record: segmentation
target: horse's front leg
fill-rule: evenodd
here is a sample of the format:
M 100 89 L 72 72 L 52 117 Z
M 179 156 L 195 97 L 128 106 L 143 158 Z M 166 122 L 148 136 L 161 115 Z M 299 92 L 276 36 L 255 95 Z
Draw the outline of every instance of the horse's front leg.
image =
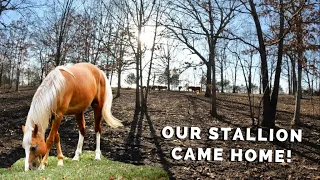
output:
M 63 166 L 63 161 L 64 157 L 61 149 L 60 138 L 60 136 L 58 132 L 55 137 L 56 146 L 57 150 L 57 154 L 58 162 L 57 166 Z
M 62 115 L 57 115 L 55 119 L 53 120 L 51 128 L 49 135 L 46 140 L 47 151 L 40 164 L 39 169 L 40 170 L 44 170 L 46 165 L 47 165 L 48 161 L 49 153 L 51 149 L 56 138 L 56 136 L 58 132 L 59 127 L 62 119 Z M 60 149 L 61 151 L 61 148 Z

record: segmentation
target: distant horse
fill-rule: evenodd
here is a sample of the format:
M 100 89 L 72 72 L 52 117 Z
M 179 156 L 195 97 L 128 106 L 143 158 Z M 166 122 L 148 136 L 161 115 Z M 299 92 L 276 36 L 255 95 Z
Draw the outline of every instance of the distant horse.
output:
M 194 92 L 198 92 L 196 91 L 201 92 L 201 87 L 199 87 L 189 86 L 188 88 L 188 92 L 190 89 Z
M 86 63 L 79 63 L 67 68 L 60 66 L 56 68 L 48 74 L 42 83 L 38 88 L 32 100 L 25 126 L 21 126 L 24 133 L 23 144 L 26 156 L 25 161 L 25 171 L 37 168 L 43 170 L 48 162 L 48 155 L 55 141 L 57 149 L 58 166 L 63 165 L 63 156 L 60 143 L 60 136 L 58 131 L 63 115 L 75 114 L 79 131 L 79 138 L 77 148 L 73 160 L 78 160 L 81 153 L 84 139 L 85 127 L 84 110 L 91 105 L 94 111 L 96 142 L 95 159 L 100 160 L 101 153 L 100 149 L 101 119 L 102 116 L 111 127 L 115 127 L 123 126 L 121 122 L 112 115 L 111 110 L 113 96 L 110 84 L 105 74 L 94 65 Z M 45 132 L 49 124 L 49 120 L 51 120 L 51 129 L 45 143 Z

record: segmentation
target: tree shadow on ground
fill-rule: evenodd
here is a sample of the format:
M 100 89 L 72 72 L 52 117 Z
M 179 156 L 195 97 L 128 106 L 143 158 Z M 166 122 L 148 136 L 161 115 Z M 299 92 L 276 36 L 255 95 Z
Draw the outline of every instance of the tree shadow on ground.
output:
M 160 164 L 161 164 L 163 169 L 168 173 L 169 179 L 174 179 L 172 171 L 170 169 L 170 164 L 166 159 L 166 157 L 161 147 L 161 139 L 158 135 L 157 137 L 156 131 L 153 125 L 153 123 L 149 115 L 147 110 L 142 111 L 138 111 L 136 110 L 135 112 L 133 121 L 132 121 L 130 126 L 130 130 L 127 137 L 125 141 L 125 150 L 123 154 L 122 153 L 121 157 L 116 158 L 124 162 L 131 163 L 137 165 L 144 165 L 143 161 L 144 159 L 142 153 L 142 133 L 146 133 L 147 132 L 142 132 L 143 130 L 143 123 L 146 123 L 147 126 L 150 131 L 150 133 L 155 150 L 160 160 Z M 146 119 L 143 118 L 146 117 Z
M 314 143 L 305 138 L 302 138 L 302 142 L 295 142 L 293 143 L 288 140 L 284 142 L 276 141 L 270 141 L 270 144 L 271 143 L 285 149 L 291 149 L 293 153 L 295 153 L 300 156 L 305 157 L 305 158 L 318 164 L 320 164 L 320 145 Z M 245 132 L 245 128 L 249 128 L 245 125 L 239 127 L 239 125 L 233 122 L 226 117 L 222 115 L 220 115 L 216 118 L 220 121 L 234 127 L 238 127 L 242 129 L 243 132 Z M 308 133 L 311 129 L 313 129 L 308 126 L 301 126 L 302 131 Z M 251 133 L 253 135 L 257 136 L 257 128 L 261 128 L 262 127 L 256 127 L 256 128 L 252 128 Z M 204 99 L 193 96 L 193 99 L 197 99 L 204 102 L 211 103 L 210 100 L 204 100 Z M 267 129 L 263 128 L 264 132 L 263 132 L 268 138 L 268 133 L 269 131 Z M 274 133 L 275 132 L 279 129 L 281 129 L 279 127 L 275 127 Z M 232 103 L 230 103 L 227 105 L 232 106 Z M 249 115 L 246 116 L 250 117 Z M 313 156 L 316 155 L 317 157 Z

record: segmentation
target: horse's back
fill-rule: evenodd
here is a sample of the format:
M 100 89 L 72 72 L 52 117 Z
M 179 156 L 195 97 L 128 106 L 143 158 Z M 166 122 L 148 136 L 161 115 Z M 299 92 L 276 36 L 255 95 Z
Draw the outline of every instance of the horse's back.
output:
M 76 114 L 81 112 L 85 110 L 92 102 L 97 96 L 101 89 L 101 78 L 103 78 L 99 69 L 95 66 L 91 64 L 87 63 L 79 63 L 67 68 L 73 74 L 63 71 L 61 71 L 66 79 L 66 88 L 64 98 L 67 108 L 66 114 Z
M 73 85 L 75 88 L 75 90 L 80 89 L 81 89 L 81 91 L 88 89 L 92 90 L 94 87 L 95 89 L 101 77 L 100 76 L 100 70 L 95 66 L 91 64 L 87 63 L 78 63 L 68 68 L 68 70 L 73 74 L 71 75 L 68 73 L 63 73 L 64 77 L 65 75 L 66 80 L 74 83 Z

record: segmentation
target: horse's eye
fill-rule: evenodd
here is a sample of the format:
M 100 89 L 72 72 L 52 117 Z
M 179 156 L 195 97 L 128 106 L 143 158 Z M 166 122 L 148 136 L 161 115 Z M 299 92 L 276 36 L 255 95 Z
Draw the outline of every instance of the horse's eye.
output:
M 35 151 L 36 149 L 35 145 L 34 147 L 33 145 L 30 149 L 31 151 Z

